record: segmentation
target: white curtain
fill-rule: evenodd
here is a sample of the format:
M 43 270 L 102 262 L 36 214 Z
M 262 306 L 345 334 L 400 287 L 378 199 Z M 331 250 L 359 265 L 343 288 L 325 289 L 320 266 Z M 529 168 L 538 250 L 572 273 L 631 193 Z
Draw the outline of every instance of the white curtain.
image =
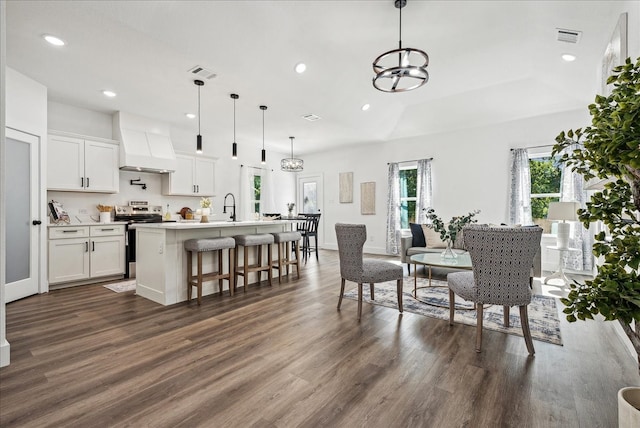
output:
M 253 187 L 251 178 L 253 174 L 251 172 L 249 167 L 245 166 L 241 166 L 240 177 L 240 187 L 239 210 L 236 216 L 238 220 L 253 220 L 253 217 L 251 205 Z
M 386 253 L 399 255 L 399 246 L 398 237 L 401 224 L 400 221 L 400 182 L 399 167 L 398 163 L 390 163 L 389 166 L 388 174 L 387 225 Z
M 529 159 L 527 149 L 512 149 L 511 154 L 511 179 L 509 195 L 509 223 L 514 224 L 529 225 L 533 224 L 531 208 L 531 181 L 529 163 Z
M 569 248 L 576 248 L 581 251 L 569 251 L 564 261 L 566 268 L 581 271 L 590 271 L 593 266 L 592 245 L 593 247 L 593 234 L 579 222 L 573 222 L 571 225 L 571 232 L 569 242 Z M 585 181 L 582 175 L 571 170 L 571 167 L 565 165 L 562 169 L 560 192 L 560 202 L 578 202 L 581 208 L 586 208 L 586 203 L 588 199 L 585 187 Z M 572 144 L 563 151 L 570 153 L 579 148 L 578 144 Z
M 272 213 L 276 212 L 275 207 L 275 203 L 273 181 L 273 174 L 271 168 L 261 168 L 261 184 L 260 205 L 261 213 Z
M 416 194 L 417 198 L 416 211 L 416 222 L 422 224 L 426 223 L 426 213 L 425 209 L 432 207 L 432 189 L 431 166 L 431 159 L 423 159 L 417 161 L 417 189 Z

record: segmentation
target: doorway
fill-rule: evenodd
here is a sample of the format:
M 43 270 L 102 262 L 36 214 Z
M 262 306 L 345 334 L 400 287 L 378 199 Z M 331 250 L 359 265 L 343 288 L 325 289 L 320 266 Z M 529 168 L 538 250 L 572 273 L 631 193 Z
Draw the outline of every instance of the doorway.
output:
M 317 214 L 321 214 L 323 209 L 323 175 L 321 173 L 313 175 L 298 176 L 297 181 L 297 205 L 299 208 L 298 213 Z M 318 229 L 318 246 L 322 246 L 324 243 L 324 214 L 320 218 Z
M 6 252 L 5 256 L 6 266 L 5 299 L 6 303 L 38 293 L 39 289 L 38 285 L 41 265 L 39 246 L 41 229 L 39 197 L 39 137 L 12 129 L 6 127 L 5 165 L 7 182 L 5 199 L 6 203 Z

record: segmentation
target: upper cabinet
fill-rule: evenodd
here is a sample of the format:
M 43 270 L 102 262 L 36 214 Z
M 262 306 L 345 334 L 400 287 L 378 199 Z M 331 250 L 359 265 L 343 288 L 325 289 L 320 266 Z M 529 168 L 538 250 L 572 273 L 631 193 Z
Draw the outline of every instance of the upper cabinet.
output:
M 47 190 L 96 192 L 107 193 L 117 193 L 119 189 L 119 147 L 117 143 L 108 140 L 92 139 L 88 137 L 79 137 L 53 134 L 49 134 L 47 154 L 48 158 L 47 169 Z
M 201 196 L 206 197 L 213 196 L 215 192 L 215 159 L 198 156 L 182 155 L 176 155 L 176 168 L 175 172 L 168 174 L 163 174 L 162 179 L 162 194 L 169 195 Z

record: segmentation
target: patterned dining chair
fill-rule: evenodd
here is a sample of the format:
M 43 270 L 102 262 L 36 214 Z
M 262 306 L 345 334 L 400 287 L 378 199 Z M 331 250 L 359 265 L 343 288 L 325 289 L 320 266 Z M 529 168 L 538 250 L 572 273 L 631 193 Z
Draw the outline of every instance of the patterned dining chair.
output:
M 474 302 L 477 312 L 476 343 L 476 352 L 481 352 L 483 315 L 483 305 L 502 305 L 504 309 L 504 326 L 509 327 L 509 310 L 511 306 L 518 306 L 520 310 L 520 319 L 527 350 L 531 356 L 535 353 L 529 327 L 527 307 L 531 300 L 530 276 L 532 263 L 540 246 L 542 229 L 538 227 L 502 227 L 470 226 L 464 228 L 464 240 L 466 249 L 470 252 L 473 272 L 462 272 L 450 273 L 447 277 L 449 289 L 450 325 L 453 325 L 455 310 L 455 294 L 468 301 Z
M 403 312 L 402 298 L 403 276 L 403 269 L 401 265 L 397 265 L 387 261 L 375 259 L 363 259 L 363 247 L 366 240 L 366 226 L 362 224 L 348 224 L 336 223 L 335 227 L 340 261 L 341 285 L 339 300 L 337 308 L 340 309 L 345 287 L 345 281 L 351 281 L 358 284 L 358 320 L 361 320 L 362 306 L 363 283 L 370 283 L 371 300 L 374 300 L 374 283 L 380 283 L 395 280 L 397 288 L 397 296 L 399 312 Z

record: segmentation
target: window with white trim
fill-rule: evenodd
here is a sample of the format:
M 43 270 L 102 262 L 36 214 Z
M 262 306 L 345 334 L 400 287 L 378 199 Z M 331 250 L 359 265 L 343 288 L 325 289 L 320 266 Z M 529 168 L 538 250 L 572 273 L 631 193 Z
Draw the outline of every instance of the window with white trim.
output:
M 399 171 L 400 183 L 400 209 L 401 229 L 409 229 L 409 223 L 416 223 L 417 187 L 417 166 L 401 167 Z
M 551 222 L 547 219 L 549 204 L 551 202 L 556 202 L 560 200 L 561 166 L 557 157 L 553 157 L 549 154 L 529 154 L 529 161 L 531 180 L 531 205 L 533 222 L 543 228 L 543 233 L 551 233 Z

